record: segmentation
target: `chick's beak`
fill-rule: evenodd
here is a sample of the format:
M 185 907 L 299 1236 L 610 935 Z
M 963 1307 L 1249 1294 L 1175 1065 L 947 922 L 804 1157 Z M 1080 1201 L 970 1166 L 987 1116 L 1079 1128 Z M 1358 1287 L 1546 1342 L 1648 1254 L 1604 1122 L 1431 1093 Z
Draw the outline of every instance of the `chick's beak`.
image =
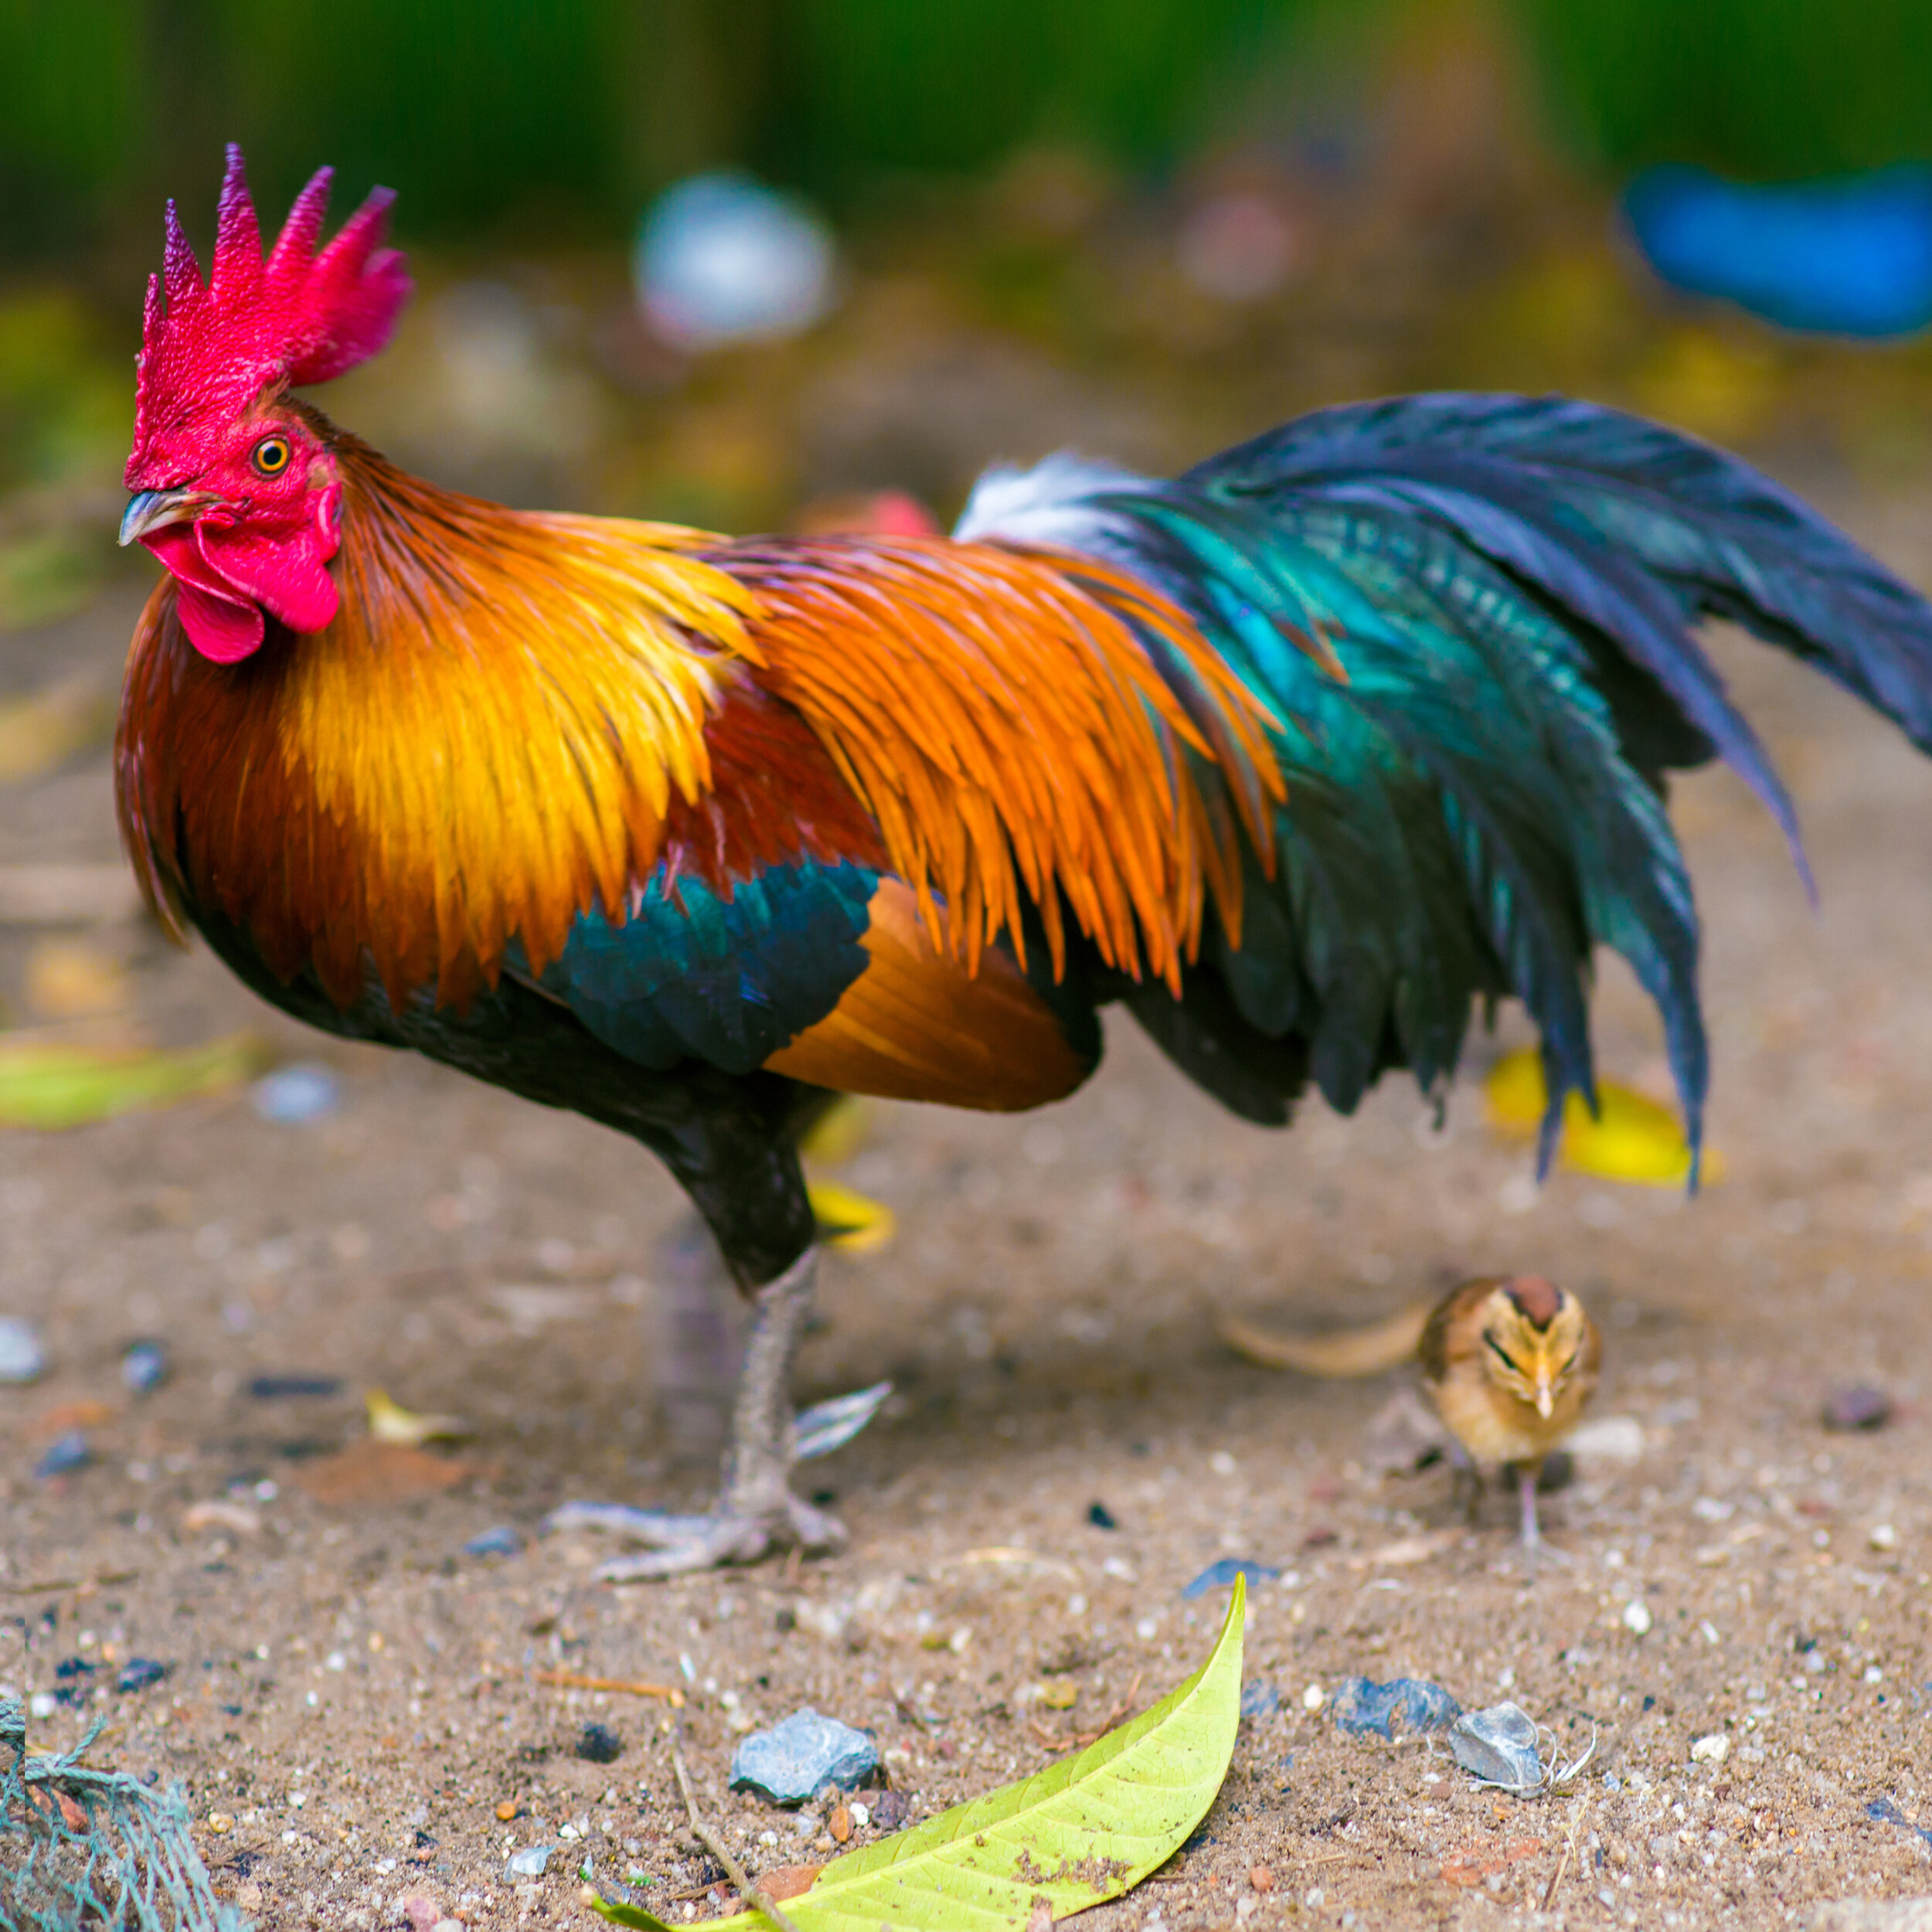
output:
M 1536 1386 L 1535 1403 L 1540 1417 L 1547 1420 L 1553 1413 L 1553 1393 L 1547 1379 L 1539 1377 Z
M 118 543 L 123 548 L 157 529 L 193 518 L 216 500 L 207 493 L 186 486 L 139 492 L 130 498 L 120 525 Z

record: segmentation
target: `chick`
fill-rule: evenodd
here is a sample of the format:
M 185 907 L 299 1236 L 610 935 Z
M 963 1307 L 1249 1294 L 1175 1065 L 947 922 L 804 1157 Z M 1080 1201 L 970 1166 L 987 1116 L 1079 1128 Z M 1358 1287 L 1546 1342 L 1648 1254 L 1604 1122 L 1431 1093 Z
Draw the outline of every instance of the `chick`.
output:
M 1574 1428 L 1596 1387 L 1601 1351 L 1600 1333 L 1574 1298 L 1540 1277 L 1479 1277 L 1458 1286 L 1435 1308 L 1424 1326 L 1417 1352 L 1429 1393 L 1448 1430 L 1474 1463 L 1500 1462 L 1514 1468 L 1519 1492 L 1522 1543 L 1533 1553 L 1541 1543 L 1536 1506 L 1536 1481 L 1545 1458 Z

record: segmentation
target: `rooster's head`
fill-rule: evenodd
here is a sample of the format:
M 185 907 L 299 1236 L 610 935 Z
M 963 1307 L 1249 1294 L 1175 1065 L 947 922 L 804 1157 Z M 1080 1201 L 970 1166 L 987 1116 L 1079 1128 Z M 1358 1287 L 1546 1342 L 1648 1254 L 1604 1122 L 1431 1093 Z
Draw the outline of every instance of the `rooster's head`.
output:
M 180 617 L 191 641 L 208 658 L 226 664 L 246 658 L 263 643 L 268 616 L 301 633 L 322 630 L 335 615 L 338 592 L 327 566 L 338 549 L 342 490 L 335 457 L 315 416 L 288 398 L 290 387 L 325 381 L 376 352 L 386 343 L 411 287 L 400 255 L 380 246 L 391 194 L 379 189 L 318 255 L 332 171 L 320 170 L 302 191 L 266 259 L 238 148 L 229 148 L 211 274 L 206 281 L 172 202 L 168 206 L 163 274 L 149 281 L 133 446 L 124 479 L 133 494 L 121 522 L 121 543 L 141 541 L 175 577 Z

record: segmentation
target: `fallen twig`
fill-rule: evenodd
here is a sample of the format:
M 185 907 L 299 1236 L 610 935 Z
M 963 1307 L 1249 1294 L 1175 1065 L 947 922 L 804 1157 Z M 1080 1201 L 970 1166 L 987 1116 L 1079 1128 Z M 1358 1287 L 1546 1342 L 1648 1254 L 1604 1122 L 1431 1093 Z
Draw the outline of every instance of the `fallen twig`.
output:
M 1566 1872 L 1575 1850 L 1576 1839 L 1587 1801 L 1579 1802 L 1573 1812 L 1559 1865 L 1544 1895 L 1542 1903 L 1542 1910 L 1547 1912 Z
M 747 1906 L 761 1912 L 784 1932 L 799 1932 L 797 1925 L 760 1887 L 755 1886 L 721 1838 L 710 1829 L 699 1811 L 675 1732 L 671 1740 L 672 1767 L 687 1811 L 688 1821 L 693 1835 L 723 1870 Z
M 549 1685 L 663 1698 L 674 1710 L 685 1706 L 685 1692 L 677 1685 L 660 1685 L 645 1680 L 607 1678 L 560 1669 L 542 1669 L 533 1672 L 534 1681 Z
M 127 1583 L 137 1580 L 140 1572 L 133 1570 L 104 1573 L 90 1578 L 65 1577 L 14 1583 L 0 1582 L 0 1593 L 19 1595 L 58 1593 L 73 1590 L 88 1594 L 101 1588 Z

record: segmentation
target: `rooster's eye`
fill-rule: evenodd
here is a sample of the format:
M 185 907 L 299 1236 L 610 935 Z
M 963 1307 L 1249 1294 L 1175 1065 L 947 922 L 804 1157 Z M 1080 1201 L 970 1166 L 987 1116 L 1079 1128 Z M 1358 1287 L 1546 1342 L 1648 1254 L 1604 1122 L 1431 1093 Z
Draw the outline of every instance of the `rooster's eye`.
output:
M 290 444 L 284 437 L 270 434 L 257 444 L 252 453 L 251 461 L 257 471 L 265 477 L 277 476 L 287 468 L 291 460 L 291 452 Z

